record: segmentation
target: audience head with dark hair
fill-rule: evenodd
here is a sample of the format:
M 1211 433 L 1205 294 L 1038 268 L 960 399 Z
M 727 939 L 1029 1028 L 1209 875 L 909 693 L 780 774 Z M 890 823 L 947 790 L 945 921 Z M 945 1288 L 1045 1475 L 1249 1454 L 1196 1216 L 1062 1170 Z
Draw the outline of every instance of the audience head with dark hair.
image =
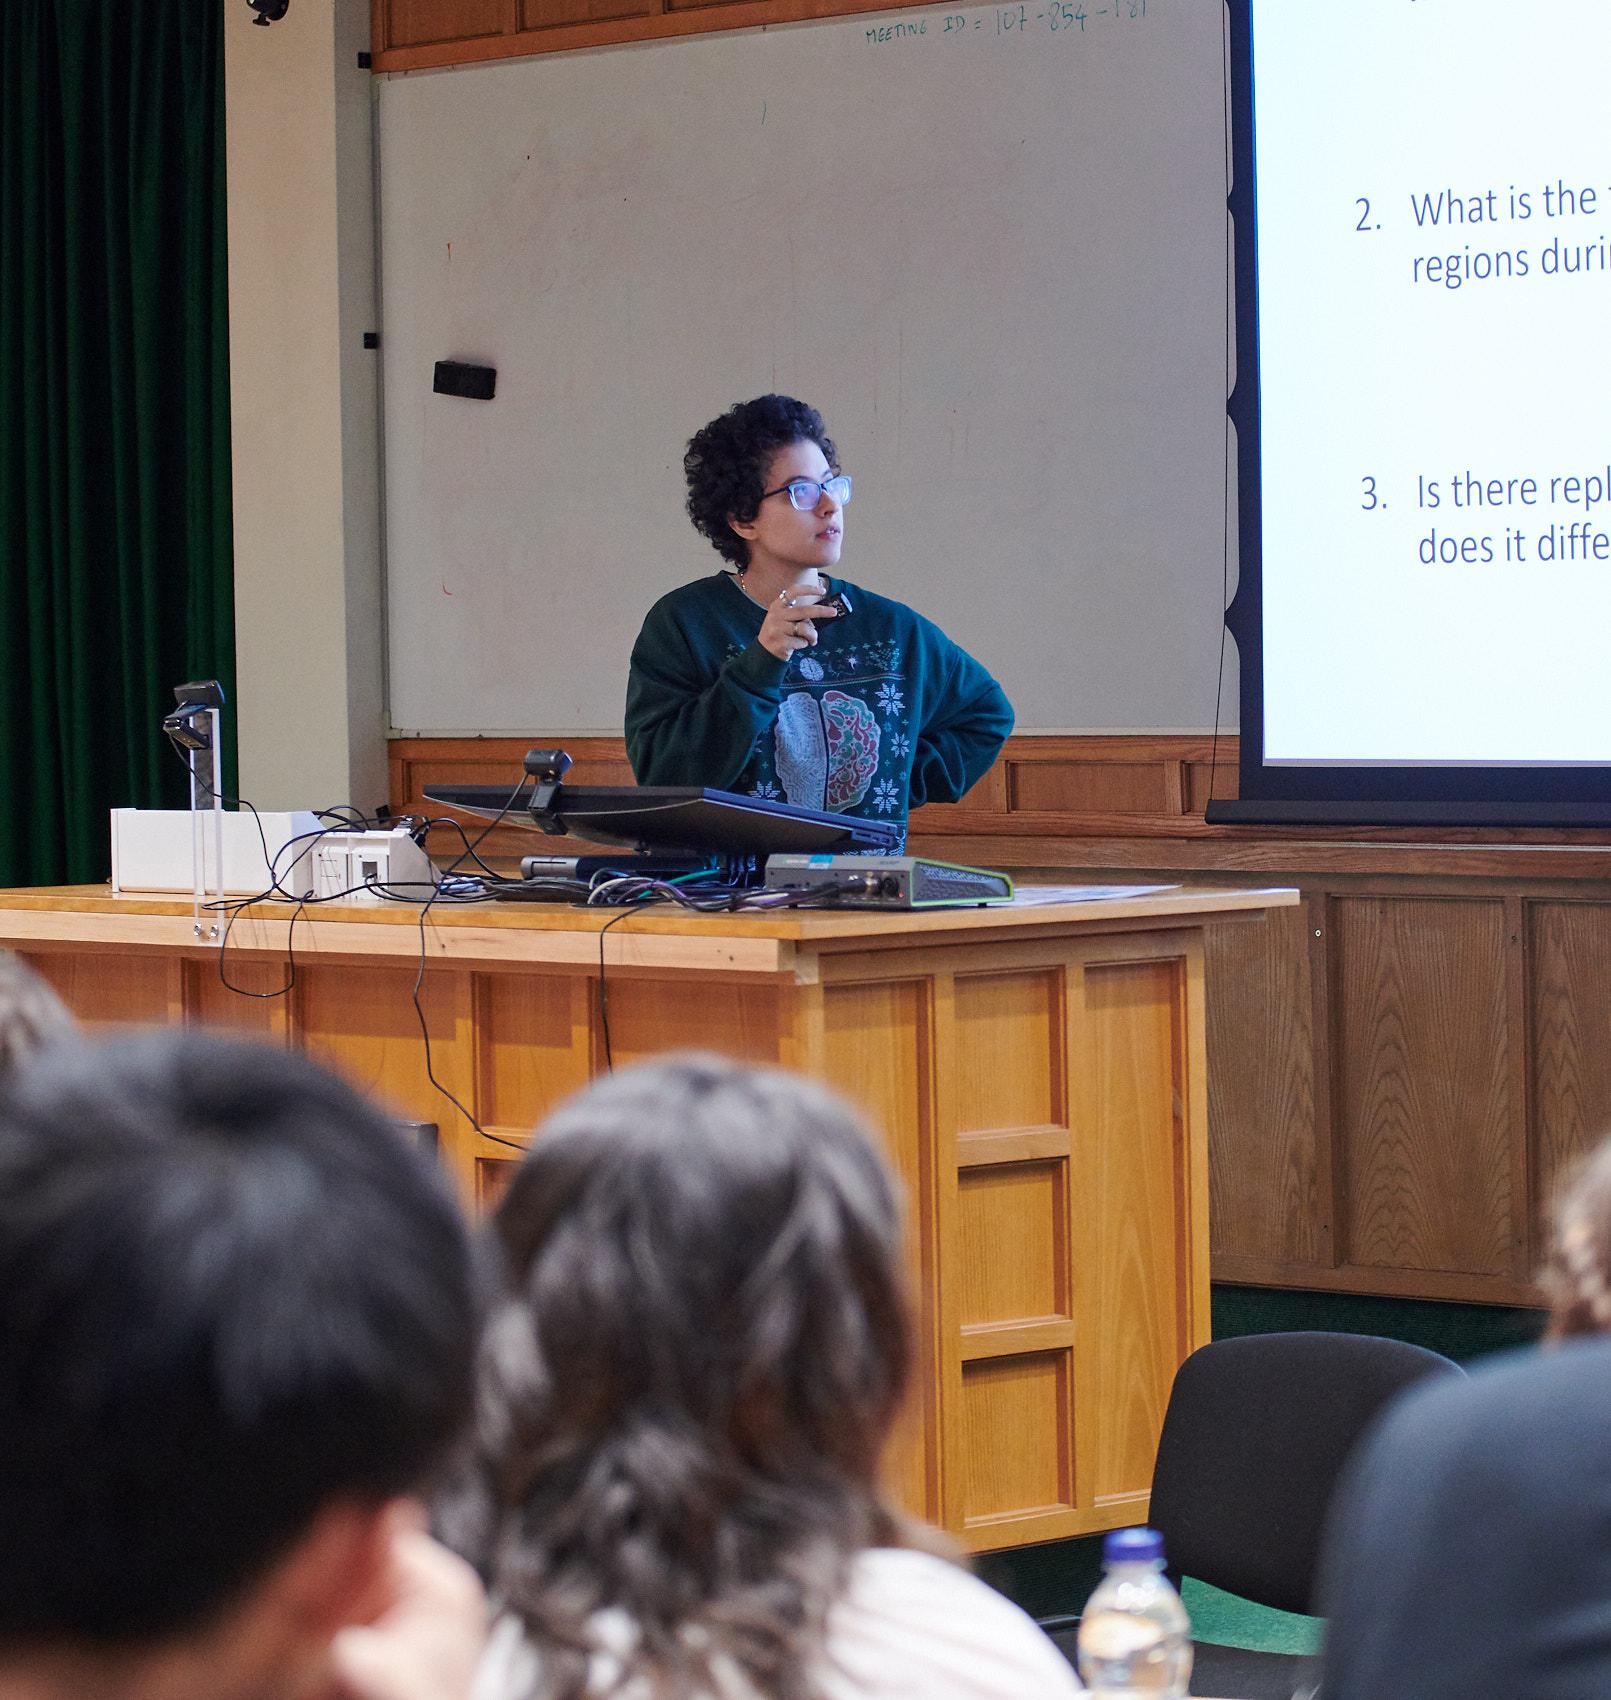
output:
M 386 1610 L 409 1515 L 403 1502 L 429 1479 L 469 1416 L 475 1312 L 471 1257 L 462 1218 L 438 1174 L 356 1091 L 310 1061 L 269 1047 L 178 1031 L 52 1049 L 15 1074 L 0 1100 L 0 1691 L 227 1700 L 328 1693 L 332 1638 Z
M 1468 1380 L 1440 1378 L 1394 1402 L 1353 1458 L 1330 1511 L 1323 1588 L 1328 1622 L 1322 1690 L 1329 1700 L 1372 1700 L 1389 1693 L 1420 1700 L 1568 1700 L 1611 1692 L 1611 1397 L 1611 1139 L 1584 1159 L 1560 1192 L 1541 1284 L 1550 1302 L 1545 1348 L 1498 1355 L 1475 1368 Z
M 815 442 L 832 470 L 838 470 L 838 453 L 819 411 L 791 397 L 769 394 L 733 406 L 697 432 L 688 444 L 683 463 L 688 486 L 687 511 L 696 527 L 735 568 L 743 568 L 749 560 L 749 547 L 728 522 L 755 520 L 766 489 L 766 474 L 776 452 L 798 443 Z
M 998 1657 L 1014 1695 L 1061 1694 L 1074 1686 L 1066 1665 L 1026 1619 L 938 1553 L 947 1542 L 893 1510 L 883 1495 L 880 1465 L 913 1368 L 897 1199 L 891 1177 L 856 1116 L 826 1089 L 790 1075 L 693 1055 L 626 1070 L 587 1087 L 541 1127 L 495 1218 L 506 1278 L 484 1342 L 477 1484 L 455 1507 L 459 1538 L 479 1557 L 500 1607 L 477 1700 L 570 1700 L 622 1691 L 637 1700 L 750 1695 L 786 1700 L 826 1694 L 832 1671 L 863 1670 L 842 1693 L 946 1696 L 954 1691 L 934 1663 L 960 1622 L 987 1621 L 992 1648 L 1032 1636 L 1025 1666 L 1008 1650 Z M 902 1671 L 894 1689 L 873 1669 Z

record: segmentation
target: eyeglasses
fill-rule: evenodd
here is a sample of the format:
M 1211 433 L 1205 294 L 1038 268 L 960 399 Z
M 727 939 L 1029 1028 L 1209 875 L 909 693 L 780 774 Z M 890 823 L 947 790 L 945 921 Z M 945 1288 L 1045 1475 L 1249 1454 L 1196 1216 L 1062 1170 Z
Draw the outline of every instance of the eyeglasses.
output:
M 810 511 L 816 508 L 824 491 L 841 507 L 848 505 L 852 492 L 852 480 L 848 475 L 838 474 L 823 480 L 796 479 L 762 495 L 761 501 L 786 492 L 792 505 L 798 511 Z

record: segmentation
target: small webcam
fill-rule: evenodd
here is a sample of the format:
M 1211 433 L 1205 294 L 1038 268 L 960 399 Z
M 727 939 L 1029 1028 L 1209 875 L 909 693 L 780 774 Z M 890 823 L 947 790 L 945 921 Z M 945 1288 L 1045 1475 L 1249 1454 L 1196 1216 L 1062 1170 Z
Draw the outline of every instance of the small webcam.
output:
M 173 687 L 174 700 L 180 709 L 209 708 L 222 708 L 226 701 L 220 681 L 215 680 L 189 682 Z
M 252 20 L 254 25 L 267 26 L 282 19 L 288 11 L 290 0 L 246 0 L 247 5 L 257 14 Z
M 206 750 L 212 746 L 205 715 L 209 709 L 222 709 L 225 701 L 224 693 L 218 680 L 190 682 L 173 687 L 176 709 L 162 720 L 162 730 L 177 747 L 194 752 Z

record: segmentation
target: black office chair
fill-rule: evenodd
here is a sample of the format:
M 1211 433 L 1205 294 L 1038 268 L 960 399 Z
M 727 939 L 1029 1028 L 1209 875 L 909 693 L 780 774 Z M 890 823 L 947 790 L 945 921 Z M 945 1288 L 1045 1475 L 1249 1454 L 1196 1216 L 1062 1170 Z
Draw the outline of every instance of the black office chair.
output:
M 1463 1374 L 1458 1365 L 1436 1353 L 1395 1339 L 1304 1331 L 1217 1340 L 1193 1353 L 1177 1371 L 1165 1417 L 1151 1487 L 1149 1524 L 1163 1533 L 1172 1581 L 1185 1575 L 1266 1606 L 1290 1612 L 1315 1613 L 1316 1568 L 1325 1517 L 1338 1476 L 1358 1439 L 1384 1405 L 1403 1389 L 1431 1375 Z M 1285 1700 L 1314 1680 L 1313 1661 L 1301 1655 L 1259 1652 L 1199 1642 L 1194 1663 L 1192 1693 L 1241 1696 L 1245 1700 Z M 1072 1654 L 1073 1635 L 1055 1637 Z

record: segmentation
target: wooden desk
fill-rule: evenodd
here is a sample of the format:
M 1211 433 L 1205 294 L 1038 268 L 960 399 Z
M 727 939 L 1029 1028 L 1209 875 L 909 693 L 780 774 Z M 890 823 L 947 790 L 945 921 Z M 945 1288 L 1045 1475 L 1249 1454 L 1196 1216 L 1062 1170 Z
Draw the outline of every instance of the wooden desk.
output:
M 248 1000 L 221 983 L 218 946 L 194 937 L 188 902 L 111 896 L 99 888 L 0 893 L 0 940 L 28 956 L 86 1021 L 215 1022 L 307 1047 L 417 1119 L 439 1124 L 443 1153 L 469 1199 L 484 1207 L 497 1193 L 531 1127 L 553 1104 L 605 1066 L 598 977 L 604 962 L 610 1051 L 618 1064 L 674 1048 L 702 1048 L 799 1069 L 832 1082 L 864 1107 L 910 1191 L 912 1279 L 921 1297 L 921 1391 L 891 1467 L 902 1500 L 977 1551 L 1083 1534 L 1144 1520 L 1157 1435 L 1175 1366 L 1209 1337 L 1206 1094 L 1202 930 L 1205 922 L 1294 904 L 1296 892 L 1177 890 L 1138 900 L 897 915 L 846 912 L 724 917 L 507 905 L 433 909 L 425 928 L 424 1007 L 435 1074 L 483 1124 L 478 1135 L 430 1085 L 411 993 L 422 949 L 417 911 L 381 905 L 307 911 L 295 925 L 296 982 L 288 997 Z M 261 993 L 286 984 L 289 906 L 250 910 L 230 931 L 225 969 L 236 985 Z

